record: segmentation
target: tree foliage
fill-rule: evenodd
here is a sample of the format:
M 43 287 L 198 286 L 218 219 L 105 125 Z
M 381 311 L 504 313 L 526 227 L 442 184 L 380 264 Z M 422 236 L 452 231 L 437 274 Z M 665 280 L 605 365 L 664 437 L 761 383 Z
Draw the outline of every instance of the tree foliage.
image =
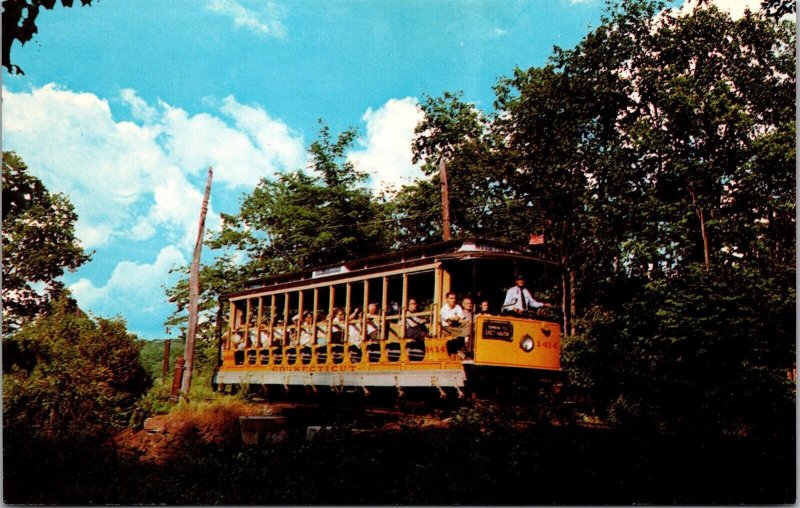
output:
M 29 174 L 26 164 L 13 152 L 3 152 L 3 175 L 2 204 L 3 230 L 2 234 L 3 260 L 2 274 L 3 278 L 3 332 L 7 333 L 38 314 L 45 308 L 49 300 L 59 294 L 63 288 L 63 283 L 58 279 L 67 270 L 73 271 L 90 259 L 90 255 L 85 253 L 74 233 L 74 225 L 77 219 L 74 209 L 67 197 L 61 194 L 50 194 L 39 179 Z
M 557 48 L 546 66 L 515 70 L 497 81 L 495 110 L 486 114 L 454 92 L 424 99 L 412 150 L 427 177 L 405 187 L 388 200 L 376 199 L 358 185 L 364 179 L 344 158 L 355 134 L 347 130 L 334 141 L 325 126 L 311 149 L 314 171 L 296 171 L 263 182 L 243 200 L 240 214 L 225 216 L 225 228 L 210 242 L 215 248 L 243 250 L 248 259 L 229 269 L 242 279 L 334 262 L 379 252 L 389 247 L 434 242 L 442 237 L 439 161 L 446 161 L 453 237 L 486 236 L 526 245 L 530 233 L 545 233 L 546 245 L 538 252 L 568 269 L 573 284 L 569 302 L 578 334 L 565 341 L 564 358 L 576 396 L 592 411 L 619 423 L 634 423 L 664 430 L 700 429 L 720 433 L 784 432 L 795 392 L 786 375 L 794 370 L 795 182 L 795 25 L 767 9 L 735 19 L 705 2 L 687 12 L 671 12 L 662 1 L 623 0 L 611 4 L 601 23 L 572 49 Z
M 222 214 L 223 227 L 207 241 L 207 245 L 219 253 L 212 264 L 205 265 L 201 270 L 201 284 L 200 307 L 205 311 L 207 319 L 201 330 L 205 329 L 205 336 L 210 337 L 212 328 L 216 323 L 216 295 L 242 287 L 243 282 L 249 279 L 298 270 L 383 252 L 392 246 L 394 236 L 385 223 L 389 217 L 387 204 L 373 196 L 365 185 L 366 175 L 358 170 L 346 158 L 346 153 L 358 134 L 351 128 L 334 137 L 328 126 L 322 122 L 318 139 L 309 146 L 310 170 L 301 169 L 281 174 L 274 179 L 263 178 L 251 193 L 243 196 L 238 214 Z M 188 296 L 188 279 L 183 279 L 175 287 L 168 289 L 168 297 L 178 306 L 178 310 L 170 319 L 169 324 L 181 323 Z
M 90 319 L 65 295 L 51 303 L 46 314 L 25 325 L 12 336 L 3 339 L 3 422 L 8 428 L 27 429 L 28 434 L 49 438 L 68 438 L 103 435 L 127 424 L 129 413 L 137 399 L 149 387 L 150 379 L 139 363 L 139 346 L 134 335 L 127 332 L 123 320 Z
M 3 10 L 2 21 L 2 65 L 11 73 L 24 74 L 23 70 L 11 63 L 11 49 L 15 41 L 19 41 L 22 46 L 29 41 L 38 31 L 36 20 L 42 8 L 49 10 L 54 8 L 57 0 L 3 0 L 2 5 Z M 61 5 L 66 8 L 74 5 L 74 0 L 61 0 Z M 90 5 L 93 0 L 80 0 L 82 6 Z
M 322 124 L 319 137 L 310 147 L 311 171 L 297 170 L 279 175 L 275 180 L 263 179 L 250 195 L 244 196 L 239 214 L 223 216 L 224 224 L 220 233 L 208 243 L 214 248 L 236 247 L 247 253 L 253 271 L 263 275 L 307 268 L 335 262 L 350 258 L 384 251 L 389 245 L 379 224 L 382 217 L 380 204 L 373 201 L 368 189 L 363 184 L 367 176 L 359 171 L 344 156 L 355 140 L 356 132 L 352 129 L 344 131 L 334 140 L 327 125 Z
M 414 152 L 423 161 L 440 154 L 449 161 L 448 181 L 453 189 L 472 187 L 474 193 L 457 191 L 455 202 L 479 215 L 460 222 L 456 235 L 480 232 L 480 224 L 490 224 L 496 236 L 523 244 L 528 233 L 544 232 L 548 241 L 544 255 L 565 265 L 576 281 L 575 311 L 580 333 L 568 341 L 564 357 L 574 383 L 597 410 L 621 422 L 648 422 L 672 429 L 698 426 L 723 432 L 752 431 L 755 423 L 765 426 L 787 412 L 793 392 L 785 377 L 793 367 L 795 223 L 795 25 L 757 12 L 736 20 L 712 6 L 700 6 L 688 13 L 672 13 L 660 2 L 627 0 L 611 6 L 601 25 L 572 49 L 557 49 L 548 66 L 522 70 L 498 81 L 494 114 L 485 117 L 452 93 L 423 102 L 426 120 L 418 126 Z M 435 178 L 405 189 L 397 196 L 407 216 L 433 217 Z M 413 238 L 426 238 L 425 231 L 410 225 Z
M 621 79 L 615 86 L 628 98 L 612 116 L 618 142 L 591 155 L 625 163 L 608 165 L 606 173 L 594 173 L 590 188 L 604 182 L 621 182 L 615 187 L 595 187 L 585 206 L 592 221 L 601 223 L 604 236 L 582 240 L 602 245 L 606 263 L 590 256 L 597 269 L 588 282 L 593 292 L 583 292 L 582 332 L 567 345 L 565 356 L 575 382 L 617 421 L 651 422 L 673 429 L 691 426 L 728 432 L 783 427 L 794 393 L 786 377 L 793 367 L 794 305 L 795 150 L 788 138 L 794 138 L 794 37 L 792 25 L 752 14 L 736 21 L 713 7 L 698 8 L 688 15 L 664 14 L 656 19 L 644 2 L 626 2 L 603 26 L 572 51 L 560 53 L 565 75 L 577 73 L 576 80 L 598 83 L 608 67 Z M 585 63 L 603 60 L 606 66 Z

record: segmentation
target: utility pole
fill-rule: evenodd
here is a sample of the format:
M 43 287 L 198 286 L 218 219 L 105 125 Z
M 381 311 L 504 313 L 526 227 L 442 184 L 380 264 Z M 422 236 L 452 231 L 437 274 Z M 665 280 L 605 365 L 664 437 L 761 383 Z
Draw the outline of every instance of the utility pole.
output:
M 198 318 L 199 274 L 199 266 L 201 254 L 205 220 L 209 199 L 212 180 L 212 167 L 209 166 L 204 196 L 201 207 L 197 239 L 190 269 L 189 290 L 189 315 L 185 354 L 185 367 L 181 387 L 182 396 L 188 400 L 191 383 L 192 369 Z
M 446 241 L 451 239 L 450 222 L 449 199 L 446 168 L 444 158 L 440 158 L 439 162 L 439 166 L 441 186 L 442 207 L 443 229 L 443 239 Z
M 170 351 L 171 341 L 168 337 L 164 343 L 163 363 L 162 368 L 162 378 L 166 380 L 169 372 L 169 365 Z

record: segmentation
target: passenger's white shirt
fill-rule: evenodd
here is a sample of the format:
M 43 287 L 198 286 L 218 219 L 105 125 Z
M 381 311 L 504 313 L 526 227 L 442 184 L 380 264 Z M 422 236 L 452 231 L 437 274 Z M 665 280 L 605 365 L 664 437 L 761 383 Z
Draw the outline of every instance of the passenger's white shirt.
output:
M 466 317 L 463 310 L 461 306 L 457 304 L 453 307 L 448 306 L 450 305 L 445 304 L 440 311 L 440 317 L 442 326 L 447 327 L 452 327 L 453 325 L 447 321 L 453 317 L 457 317 L 462 323 Z
M 273 326 L 273 342 L 278 342 L 283 345 L 284 334 L 283 323 L 280 323 Z
M 309 346 L 313 344 L 313 340 L 311 332 L 312 325 L 303 324 L 301 328 L 300 338 L 299 343 L 300 346 Z
M 508 289 L 502 309 L 505 310 L 516 310 L 523 311 L 523 297 L 527 305 L 527 309 L 542 307 L 544 304 L 535 300 L 532 296 L 527 288 L 520 288 L 516 285 Z
M 242 333 L 237 331 L 233 333 L 231 341 L 235 349 L 239 350 L 243 350 L 245 345 Z

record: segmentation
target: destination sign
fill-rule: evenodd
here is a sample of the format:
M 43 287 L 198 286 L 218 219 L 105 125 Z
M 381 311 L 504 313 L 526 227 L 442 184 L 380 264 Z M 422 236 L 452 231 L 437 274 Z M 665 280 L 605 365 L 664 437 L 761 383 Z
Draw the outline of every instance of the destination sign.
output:
M 512 323 L 505 321 L 487 320 L 483 322 L 482 331 L 482 335 L 484 339 L 501 340 L 511 342 L 513 339 L 514 328 Z

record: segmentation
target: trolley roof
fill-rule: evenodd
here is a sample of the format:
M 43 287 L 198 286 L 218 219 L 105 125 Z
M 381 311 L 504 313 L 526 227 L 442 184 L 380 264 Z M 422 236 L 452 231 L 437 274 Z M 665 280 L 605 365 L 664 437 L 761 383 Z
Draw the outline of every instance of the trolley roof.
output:
M 303 285 L 303 283 L 313 283 L 334 282 L 338 279 L 413 267 L 446 260 L 463 260 L 483 258 L 502 259 L 516 259 L 545 264 L 561 271 L 562 266 L 556 263 L 532 256 L 511 243 L 479 238 L 452 240 L 417 246 L 384 254 L 376 255 L 289 273 L 250 279 L 245 283 L 246 289 L 220 295 L 220 301 L 245 296 L 267 290 L 274 290 Z

